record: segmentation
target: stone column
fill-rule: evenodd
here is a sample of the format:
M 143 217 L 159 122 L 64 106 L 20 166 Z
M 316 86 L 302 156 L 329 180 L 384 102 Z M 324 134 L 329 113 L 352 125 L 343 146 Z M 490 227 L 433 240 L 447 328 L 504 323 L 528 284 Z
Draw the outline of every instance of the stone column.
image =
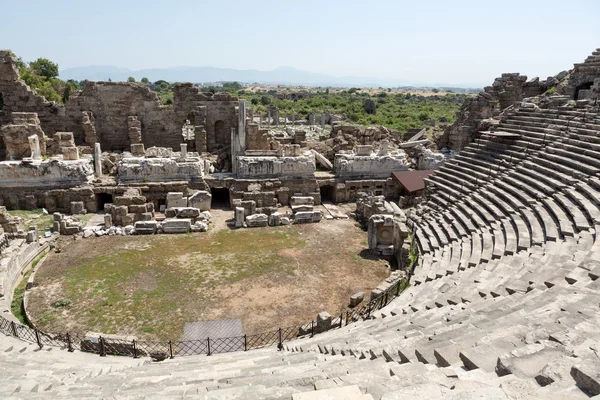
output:
M 295 113 L 296 112 L 292 111 L 292 124 L 294 127 L 295 123 Z
M 321 129 L 324 130 L 325 126 L 325 115 L 323 112 L 321 115 Z
M 251 109 L 248 110 L 250 121 L 251 119 L 251 123 L 254 123 L 253 117 L 254 119 L 253 110 Z
M 102 177 L 102 172 L 101 151 L 101 147 L 100 143 L 95 143 L 94 146 L 94 162 L 95 172 L 97 177 Z
M 181 145 L 180 143 L 180 148 L 181 158 L 184 159 L 187 157 L 187 144 L 183 143 Z
M 270 126 L 272 125 L 271 115 L 271 111 L 269 110 L 268 109 L 267 116 L 267 125 Z
M 286 109 L 284 116 L 284 127 L 287 127 L 288 116 L 288 112 Z
M 238 155 L 243 154 L 246 148 L 246 104 L 245 100 L 239 100 L 238 105 L 238 125 L 237 130 L 232 127 L 231 147 L 231 156 L 232 172 L 235 173 L 237 172 L 237 159 Z
M 38 136 L 36 135 L 32 135 L 28 137 L 28 138 L 31 154 L 31 158 L 34 160 L 41 160 L 42 158 L 40 145 Z

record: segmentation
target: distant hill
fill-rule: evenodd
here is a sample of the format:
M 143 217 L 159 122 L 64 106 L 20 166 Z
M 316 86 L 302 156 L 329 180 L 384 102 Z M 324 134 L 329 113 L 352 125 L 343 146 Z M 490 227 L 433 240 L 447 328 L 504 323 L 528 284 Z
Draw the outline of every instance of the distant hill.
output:
M 83 67 L 68 68 L 60 72 L 60 78 L 65 80 L 72 79 L 79 81 L 83 80 L 100 81 L 126 81 L 128 77 L 133 77 L 138 81 L 145 76 L 151 81 L 165 80 L 171 82 L 192 82 L 196 83 L 236 81 L 246 83 L 318 86 L 345 87 L 396 87 L 400 86 L 421 87 L 469 87 L 469 85 L 463 85 L 452 83 L 445 83 L 433 85 L 426 85 L 405 81 L 393 81 L 389 79 L 385 79 L 370 77 L 338 77 L 296 69 L 291 67 L 280 67 L 270 71 L 250 70 L 240 70 L 227 68 L 205 67 L 181 67 L 134 70 L 112 66 L 89 66 Z

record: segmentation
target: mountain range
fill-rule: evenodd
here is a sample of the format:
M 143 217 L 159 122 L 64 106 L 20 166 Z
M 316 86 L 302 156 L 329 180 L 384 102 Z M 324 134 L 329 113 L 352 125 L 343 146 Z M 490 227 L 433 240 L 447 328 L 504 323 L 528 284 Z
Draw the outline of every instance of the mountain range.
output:
M 389 78 L 363 77 L 350 76 L 342 77 L 336 77 L 324 74 L 311 72 L 289 67 L 280 67 L 270 71 L 252 70 L 242 70 L 227 68 L 207 67 L 180 67 L 134 70 L 112 66 L 93 65 L 92 66 L 68 68 L 60 71 L 60 78 L 66 80 L 71 79 L 79 81 L 83 80 L 98 81 L 125 81 L 130 77 L 134 77 L 139 82 L 144 76 L 153 82 L 160 80 L 172 82 L 187 82 L 200 83 L 236 81 L 242 83 L 251 83 L 293 85 L 343 87 L 396 87 L 400 86 L 423 87 L 448 87 L 463 88 L 472 87 L 474 85 L 450 83 L 422 84 L 406 81 L 395 81 Z

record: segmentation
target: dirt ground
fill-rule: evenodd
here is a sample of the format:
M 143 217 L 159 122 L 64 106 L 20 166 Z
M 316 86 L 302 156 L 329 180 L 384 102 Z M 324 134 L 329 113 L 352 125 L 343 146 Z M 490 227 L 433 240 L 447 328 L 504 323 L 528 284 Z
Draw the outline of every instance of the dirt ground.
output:
M 335 316 L 345 309 L 352 294 L 361 290 L 367 294 L 389 275 L 388 263 L 370 255 L 367 249 L 367 236 L 353 220 L 327 220 L 314 224 L 234 230 L 228 227 L 226 221 L 232 217 L 232 211 L 212 210 L 213 222 L 209 232 L 178 235 L 107 237 L 74 240 L 70 237 L 62 237 L 57 244 L 62 252 L 49 255 L 36 274 L 36 287 L 29 293 L 28 312 L 37 327 L 48 332 L 70 332 L 80 334 L 90 331 L 112 334 L 126 334 L 149 340 L 177 340 L 181 338 L 185 322 L 233 318 L 241 318 L 245 334 L 249 334 L 308 322 L 325 310 Z

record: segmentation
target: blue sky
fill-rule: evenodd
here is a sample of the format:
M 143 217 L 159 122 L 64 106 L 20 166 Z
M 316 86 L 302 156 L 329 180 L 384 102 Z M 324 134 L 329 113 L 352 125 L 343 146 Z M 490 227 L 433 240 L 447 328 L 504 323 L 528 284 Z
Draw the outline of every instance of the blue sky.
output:
M 503 72 L 518 72 L 543 78 L 569 68 L 600 47 L 600 0 L 555 1 L 551 0 L 490 1 L 376 0 L 229 1 L 172 0 L 119 1 L 107 0 L 99 2 L 56 0 L 51 2 L 43 0 L 16 1 L 0 0 L 0 48 L 9 48 L 27 61 L 43 56 L 59 63 L 60 68 L 94 65 L 112 65 L 134 69 L 183 66 L 208 66 L 267 70 L 285 66 L 338 76 L 358 76 L 391 78 L 418 83 L 489 84 Z

